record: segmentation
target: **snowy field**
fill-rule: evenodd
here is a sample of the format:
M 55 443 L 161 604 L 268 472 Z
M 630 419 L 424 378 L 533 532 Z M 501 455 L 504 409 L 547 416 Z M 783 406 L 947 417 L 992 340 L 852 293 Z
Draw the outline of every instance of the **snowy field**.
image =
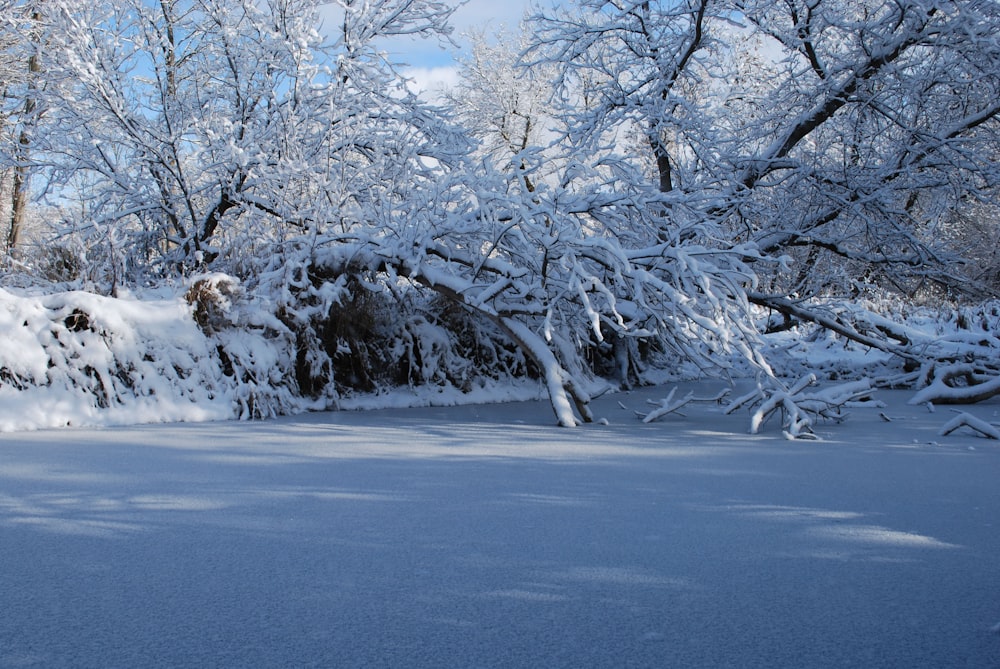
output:
M 641 424 L 632 413 L 665 389 L 602 397 L 593 406 L 610 424 L 558 429 L 547 403 L 309 414 L 262 422 L 178 424 L 0 434 L 0 667 L 796 667 L 1000 668 L 1000 445 L 967 432 L 937 436 L 951 412 L 906 405 L 910 393 L 880 392 L 886 409 L 856 409 L 847 423 L 818 425 L 819 442 L 785 441 L 773 423 L 760 436 L 747 436 L 747 413 L 725 417 L 716 405 L 693 405 L 654 424 Z M 1000 401 L 970 408 L 971 413 L 996 423 Z

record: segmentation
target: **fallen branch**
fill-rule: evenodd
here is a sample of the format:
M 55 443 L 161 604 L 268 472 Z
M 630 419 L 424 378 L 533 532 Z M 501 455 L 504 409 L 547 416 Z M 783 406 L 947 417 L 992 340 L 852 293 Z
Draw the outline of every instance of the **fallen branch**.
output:
M 980 381 L 980 375 L 974 374 L 971 367 L 967 365 L 955 365 L 942 370 L 933 382 L 918 392 L 909 400 L 909 404 L 916 405 L 931 402 L 935 404 L 972 404 L 989 399 L 1000 394 L 1000 376 L 996 376 Z M 960 378 L 967 381 L 971 380 L 970 385 L 958 386 L 950 383 Z
M 904 359 L 920 363 L 920 357 L 910 352 L 908 348 L 900 346 L 889 339 L 900 341 L 900 336 L 888 333 L 882 329 L 878 331 L 886 337 L 872 336 L 857 329 L 850 324 L 835 316 L 827 315 L 784 297 L 752 292 L 748 292 L 747 297 L 749 302 L 778 312 L 789 318 L 810 322 L 860 344 L 899 356 Z
M 757 406 L 751 417 L 751 434 L 757 434 L 770 417 L 777 412 L 781 413 L 785 436 L 790 439 L 808 439 L 815 438 L 812 432 L 813 421 L 818 418 L 840 422 L 847 417 L 842 408 L 854 406 L 882 406 L 871 401 L 872 385 L 868 379 L 822 389 L 814 392 L 805 391 L 816 382 L 816 376 L 811 374 L 804 377 L 788 388 L 765 388 L 759 385 L 754 391 L 735 400 L 726 409 L 727 414 L 745 406 Z
M 730 394 L 730 389 L 724 389 L 719 393 L 712 397 L 700 398 L 695 397 L 693 392 L 690 392 L 683 398 L 674 402 L 673 398 L 678 388 L 674 387 L 664 400 L 647 402 L 657 408 L 647 414 L 636 412 L 637 416 L 641 418 L 643 423 L 649 423 L 671 413 L 678 412 L 679 409 L 691 402 L 718 402 Z
M 1000 440 L 1000 429 L 987 422 L 980 419 L 966 412 L 958 412 L 958 415 L 943 426 L 939 432 L 940 436 L 945 436 L 949 435 L 962 427 L 967 427 L 987 438 Z

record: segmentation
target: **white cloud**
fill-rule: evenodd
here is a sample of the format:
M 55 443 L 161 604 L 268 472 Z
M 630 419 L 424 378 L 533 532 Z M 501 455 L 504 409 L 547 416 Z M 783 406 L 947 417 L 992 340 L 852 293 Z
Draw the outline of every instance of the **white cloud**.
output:
M 409 67 L 403 70 L 404 75 L 410 79 L 409 86 L 413 92 L 432 99 L 440 95 L 445 89 L 456 86 L 459 78 L 457 66 L 449 65 L 445 66 L 425 67 Z

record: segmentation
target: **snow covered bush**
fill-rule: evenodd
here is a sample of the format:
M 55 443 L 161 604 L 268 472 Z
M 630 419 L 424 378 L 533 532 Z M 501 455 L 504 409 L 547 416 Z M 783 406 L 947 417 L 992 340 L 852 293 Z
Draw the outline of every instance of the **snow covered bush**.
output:
M 268 417 L 327 405 L 301 397 L 292 372 L 294 359 L 289 332 L 280 321 L 242 300 L 237 284 L 227 277 L 214 276 L 197 280 L 184 297 L 111 298 L 78 291 L 33 295 L 19 295 L 0 289 L 0 328 L 7 342 L 0 350 L 0 398 L 17 409 L 0 416 L 0 429 L 6 430 L 50 426 L 129 423 L 168 420 L 195 420 Z
M 434 388 L 464 392 L 533 375 L 528 360 L 492 323 L 432 291 L 388 271 L 371 254 L 370 244 L 357 241 L 365 238 L 360 230 L 349 235 L 315 239 L 296 237 L 273 249 L 268 267 L 246 285 L 247 297 L 260 309 L 272 314 L 284 325 L 292 339 L 293 373 L 302 396 L 333 406 L 341 399 L 366 394 L 382 394 L 408 388 L 420 393 Z
M 191 305 L 193 318 L 206 337 L 233 398 L 236 416 L 240 418 L 268 418 L 309 407 L 322 408 L 324 404 L 303 401 L 294 370 L 295 359 L 294 337 L 288 327 L 261 305 L 248 298 L 237 280 L 226 275 L 214 274 L 197 278 L 185 294 L 185 300 Z
M 225 381 L 209 343 L 190 317 L 187 304 L 180 299 L 119 300 L 78 291 L 38 296 L 20 296 L 0 289 L 0 327 L 6 342 L 0 349 L 0 396 L 13 410 L 0 417 L 0 430 L 70 425 L 142 422 L 148 420 L 220 419 L 234 417 L 232 390 Z

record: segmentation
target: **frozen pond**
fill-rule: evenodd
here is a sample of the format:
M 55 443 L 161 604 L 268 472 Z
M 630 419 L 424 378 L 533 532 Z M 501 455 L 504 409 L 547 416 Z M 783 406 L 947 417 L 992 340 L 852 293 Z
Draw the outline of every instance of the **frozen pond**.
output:
M 726 417 L 716 405 L 693 405 L 654 424 L 642 425 L 630 412 L 664 389 L 600 398 L 593 406 L 610 424 L 558 429 L 547 403 L 316 414 L 258 423 L 210 423 L 0 434 L 0 667 L 908 667 L 1000 667 L 1000 554 L 1000 445 L 965 431 L 945 438 L 936 434 L 951 413 L 904 405 L 907 394 L 881 393 L 886 409 L 858 409 L 844 425 L 820 425 L 821 442 L 786 442 L 775 424 L 751 438 L 746 413 Z M 996 423 L 1000 404 L 992 402 L 968 410 Z

